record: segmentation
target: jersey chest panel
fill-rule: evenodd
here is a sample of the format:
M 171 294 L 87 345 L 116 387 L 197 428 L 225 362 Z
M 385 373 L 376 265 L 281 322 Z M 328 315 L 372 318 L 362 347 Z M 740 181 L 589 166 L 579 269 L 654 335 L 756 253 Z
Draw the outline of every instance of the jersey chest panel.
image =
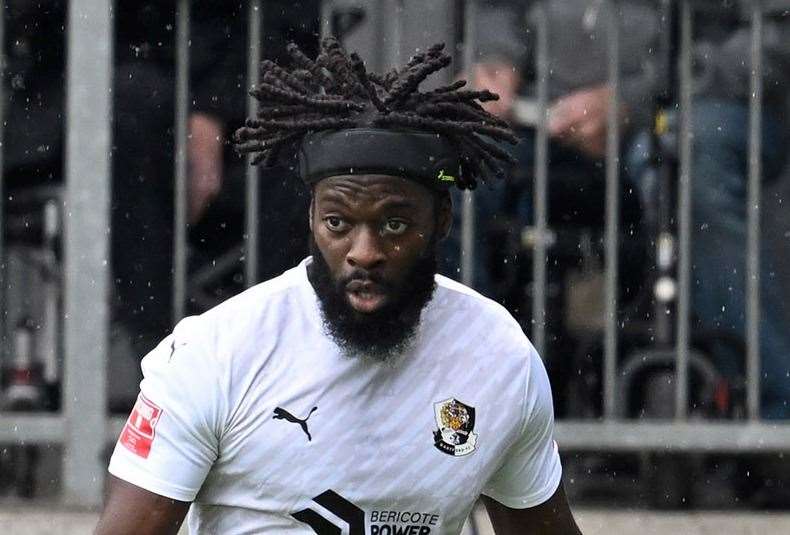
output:
M 457 532 L 519 425 L 518 418 L 502 418 L 487 389 L 466 377 L 419 361 L 399 367 L 359 362 L 331 354 L 331 347 L 300 347 L 294 339 L 294 359 L 289 362 L 275 360 L 251 383 L 234 416 L 234 421 L 221 441 L 220 455 L 198 499 L 207 503 L 222 503 L 225 496 L 248 496 L 251 507 L 264 509 L 267 515 L 298 523 L 299 512 L 311 510 L 338 523 L 336 516 L 324 501 L 329 491 L 363 511 L 368 533 L 387 533 L 385 526 L 410 528 L 416 534 Z

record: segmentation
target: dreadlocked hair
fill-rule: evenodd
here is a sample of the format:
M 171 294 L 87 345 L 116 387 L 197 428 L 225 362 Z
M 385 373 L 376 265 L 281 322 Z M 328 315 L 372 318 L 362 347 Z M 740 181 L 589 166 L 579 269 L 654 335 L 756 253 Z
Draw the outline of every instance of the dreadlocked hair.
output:
M 261 62 L 261 82 L 249 93 L 261 103 L 256 118 L 251 118 L 235 133 L 236 151 L 251 154 L 253 165 L 272 166 L 285 147 L 311 132 L 352 128 L 365 126 L 413 129 L 441 134 L 456 146 L 461 157 L 461 175 L 455 183 L 461 189 L 474 189 L 480 180 L 485 182 L 504 175 L 506 166 L 516 161 L 493 141 L 504 141 L 514 144 L 518 141 L 507 123 L 486 111 L 480 103 L 499 99 L 497 95 L 486 90 L 478 91 L 465 89 L 466 81 L 460 81 L 426 92 L 419 91 L 420 84 L 430 75 L 447 67 L 452 59 L 444 51 L 444 44 L 437 44 L 413 56 L 401 69 L 394 69 L 382 75 L 367 71 L 363 61 L 356 53 L 348 55 L 336 38 L 328 37 L 321 42 L 321 51 L 315 60 L 310 59 L 293 42 L 287 49 L 294 67 L 288 70 L 268 60 Z

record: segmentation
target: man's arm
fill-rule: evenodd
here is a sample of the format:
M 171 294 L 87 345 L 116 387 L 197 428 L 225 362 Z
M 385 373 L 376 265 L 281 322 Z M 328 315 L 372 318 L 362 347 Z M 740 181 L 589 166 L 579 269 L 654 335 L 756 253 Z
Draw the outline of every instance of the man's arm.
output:
M 523 509 L 514 509 L 505 506 L 486 496 L 482 497 L 495 531 L 496 535 L 581 535 L 581 532 L 576 524 L 572 514 L 562 485 L 560 485 L 557 490 L 546 502 L 534 507 Z
M 217 118 L 209 114 L 197 112 L 191 115 L 188 122 L 189 130 L 188 154 L 189 172 L 188 203 L 188 219 L 191 224 L 196 224 L 200 220 L 210 203 L 220 192 L 223 180 L 223 129 L 221 121 Z
M 482 488 L 482 495 L 497 535 L 580 535 L 572 515 L 562 485 L 562 469 L 557 445 L 553 438 L 554 424 L 552 395 L 548 377 L 538 353 L 530 343 L 525 398 L 526 414 L 519 435 L 504 455 L 502 464 Z
M 218 455 L 218 431 L 226 420 L 226 396 L 222 381 L 225 371 L 211 355 L 217 353 L 213 341 L 214 325 L 199 316 L 180 320 L 172 335 L 166 338 L 142 360 L 143 380 L 140 386 L 141 393 L 120 436 L 110 460 L 107 499 L 95 533 L 99 535 L 176 535 L 191 502 L 195 499 Z
M 187 512 L 190 504 L 164 497 L 148 491 L 110 475 L 108 487 L 108 494 L 103 511 L 94 535 L 173 535 L 177 534 Z

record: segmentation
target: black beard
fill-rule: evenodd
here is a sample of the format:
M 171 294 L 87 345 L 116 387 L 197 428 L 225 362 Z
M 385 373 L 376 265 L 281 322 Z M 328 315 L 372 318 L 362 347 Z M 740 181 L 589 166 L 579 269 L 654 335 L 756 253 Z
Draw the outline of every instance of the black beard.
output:
M 308 267 L 308 277 L 318 296 L 326 332 L 347 355 L 368 357 L 382 362 L 406 349 L 415 335 L 422 310 L 432 297 L 436 285 L 434 277 L 437 271 L 436 244 L 433 239 L 400 285 L 396 288 L 374 276 L 370 277 L 361 272 L 353 272 L 342 280 L 334 281 L 329 268 L 312 235 L 309 246 L 313 261 Z M 368 279 L 380 285 L 386 290 L 388 297 L 386 304 L 372 313 L 360 313 L 351 306 L 346 297 L 346 285 L 353 279 Z

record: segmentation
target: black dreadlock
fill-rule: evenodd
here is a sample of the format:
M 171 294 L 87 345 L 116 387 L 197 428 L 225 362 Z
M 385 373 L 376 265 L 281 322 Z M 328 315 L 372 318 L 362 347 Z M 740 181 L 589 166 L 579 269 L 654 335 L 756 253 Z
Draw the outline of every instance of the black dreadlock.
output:
M 497 95 L 486 90 L 478 91 L 464 90 L 464 80 L 428 92 L 419 92 L 419 86 L 429 75 L 447 67 L 452 59 L 443 52 L 444 44 L 437 44 L 411 58 L 405 66 L 382 75 L 367 72 L 364 63 L 356 53 L 347 54 L 335 37 L 327 37 L 322 41 L 320 55 L 312 61 L 293 42 L 287 49 L 294 63 L 292 71 L 285 69 L 268 60 L 261 63 L 261 82 L 249 93 L 261 103 L 257 118 L 251 118 L 234 134 L 238 153 L 253 153 L 253 165 L 272 166 L 285 146 L 300 139 L 309 132 L 343 129 L 364 126 L 405 128 L 440 133 L 455 145 L 460 155 L 462 175 L 455 184 L 461 189 L 475 189 L 478 179 L 485 181 L 505 175 L 502 163 L 515 163 L 512 156 L 482 136 L 515 144 L 517 139 L 507 124 L 484 109 L 479 103 L 498 99 Z

